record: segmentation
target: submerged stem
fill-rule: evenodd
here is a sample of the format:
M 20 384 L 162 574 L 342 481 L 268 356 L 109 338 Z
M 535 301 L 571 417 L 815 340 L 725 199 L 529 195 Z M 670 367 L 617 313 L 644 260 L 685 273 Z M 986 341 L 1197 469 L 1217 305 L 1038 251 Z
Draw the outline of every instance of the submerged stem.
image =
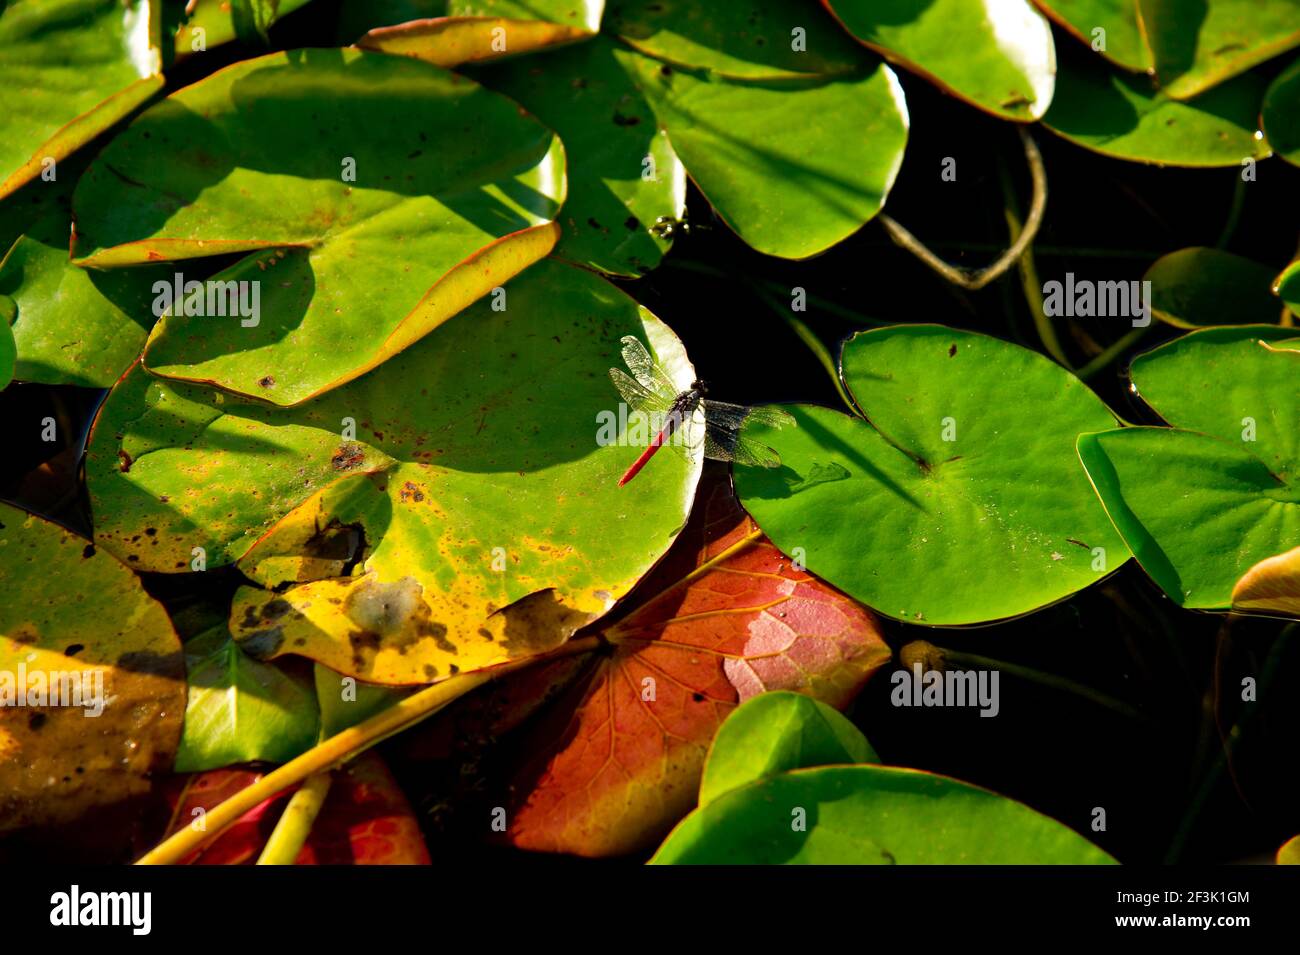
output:
M 310 835 L 312 827 L 327 797 L 332 781 L 332 774 L 327 771 L 309 777 L 290 799 L 257 861 L 257 865 L 290 865 L 294 863 Z

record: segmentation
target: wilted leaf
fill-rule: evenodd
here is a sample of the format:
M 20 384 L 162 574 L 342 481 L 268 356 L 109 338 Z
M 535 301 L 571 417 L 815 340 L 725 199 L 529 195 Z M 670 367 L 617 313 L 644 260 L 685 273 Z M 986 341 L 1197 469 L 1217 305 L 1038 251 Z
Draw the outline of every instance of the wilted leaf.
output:
M 1040 119 L 1052 103 L 1056 61 L 1054 42 L 1048 21 L 1026 0 L 1000 0 L 996 3 L 973 3 L 968 0 L 825 0 L 827 6 L 856 38 L 894 63 L 919 75 L 977 107 L 999 117 L 1025 122 Z
M 1238 580 L 1233 590 L 1231 604 L 1233 610 L 1283 613 L 1294 616 L 1300 616 L 1300 546 L 1289 551 L 1265 559 L 1254 566 Z
M 654 864 L 857 864 L 894 865 L 929 864 L 1112 864 L 1115 860 L 1069 828 L 1017 802 L 957 780 L 916 770 L 881 766 L 834 766 L 784 773 L 723 794 L 687 818 L 674 830 L 650 862 Z
M 558 231 L 551 221 L 564 195 L 563 151 L 556 136 L 504 98 L 425 63 L 353 50 L 316 50 L 274 54 L 234 65 L 179 91 L 138 117 L 91 165 L 74 192 L 75 254 L 83 267 L 106 268 L 235 252 L 252 253 L 214 278 L 246 285 L 206 286 L 203 315 L 168 314 L 151 335 L 144 362 L 160 375 L 205 382 L 280 405 L 293 405 L 356 377 L 404 348 L 548 252 Z M 229 294 L 242 288 L 246 295 L 234 316 Z
M 155 20 L 158 0 L 11 0 L 0 7 L 0 112 L 0 199 L 52 168 L 57 177 L 57 163 L 129 114 L 163 86 Z
M 1300 536 L 1300 435 L 1294 425 L 1300 418 L 1300 352 L 1267 344 L 1297 335 L 1295 329 L 1261 326 L 1199 329 L 1139 357 L 1130 369 L 1135 390 L 1172 428 L 1131 428 L 1079 436 L 1079 455 L 1109 515 L 1143 568 L 1172 600 L 1187 608 L 1229 610 L 1235 583 L 1256 564 L 1295 545 Z
M 1095 499 L 1075 455 L 1074 438 L 1079 432 L 1115 426 L 1115 417 L 1086 385 L 1043 355 L 991 337 L 935 325 L 909 325 L 858 333 L 843 346 L 840 375 L 866 420 L 811 405 L 788 406 L 799 427 L 778 431 L 756 430 L 755 437 L 781 454 L 781 469 L 737 468 L 735 481 L 742 502 L 773 542 L 785 553 L 800 555 L 810 571 L 882 613 L 916 624 L 965 625 L 1020 615 L 1063 598 L 1115 571 L 1130 555 Z
M 1166 323 L 1183 328 L 1236 324 L 1266 324 L 1278 322 L 1283 310 L 1271 290 L 1273 270 L 1253 260 L 1212 248 L 1194 247 L 1176 251 L 1161 257 L 1147 271 L 1143 278 L 1151 283 L 1151 313 Z
M 333 773 L 332 785 L 307 841 L 294 863 L 298 865 L 424 865 L 431 863 L 417 821 L 410 806 L 381 758 L 371 751 Z M 283 792 L 254 808 L 212 842 L 185 860 L 187 864 L 216 865 L 250 864 L 256 861 L 292 792 Z M 202 815 L 261 778 L 263 774 L 247 770 L 222 769 L 191 776 L 174 798 L 172 832 L 201 820 Z
M 1153 53 L 1157 76 L 1167 95 L 1181 100 L 1190 98 L 1300 44 L 1300 10 L 1293 0 L 1136 0 L 1144 34 Z
M 729 716 L 719 730 L 708 753 L 699 790 L 699 805 L 703 806 L 729 791 L 789 770 L 825 765 L 879 763 L 880 759 L 857 727 L 834 709 L 814 699 L 795 693 L 782 691 L 762 694 L 744 703 Z
M 654 843 L 692 804 L 708 746 L 722 720 L 739 703 L 769 689 L 793 689 L 842 707 L 890 656 L 869 613 L 807 573 L 796 569 L 767 541 L 740 508 L 723 478 L 712 481 L 678 547 L 638 590 L 631 612 L 599 632 L 613 647 L 598 663 L 575 711 L 554 725 L 558 734 L 541 728 L 527 749 L 537 757 L 515 783 L 522 802 L 510 817 L 506 839 L 521 848 L 599 856 L 632 852 Z
M 700 465 L 698 455 L 660 454 L 636 481 L 621 489 L 616 480 L 639 453 L 616 423 L 602 439 L 602 415 L 617 423 L 618 395 L 608 380 L 626 334 L 647 341 L 683 390 L 694 376 L 680 343 L 663 324 L 611 285 L 584 270 L 546 261 L 509 283 L 501 312 L 487 298 L 369 375 L 295 410 L 276 409 L 195 386 L 152 379 L 137 367 L 114 389 L 97 418 L 88 450 L 87 473 L 99 541 L 142 570 L 189 571 L 196 546 L 204 549 L 208 569 L 237 560 L 253 579 L 282 591 L 241 588 L 232 611 L 232 631 L 247 650 L 263 657 L 296 652 L 369 682 L 415 684 L 530 654 L 563 641 L 565 630 L 604 614 L 664 553 L 689 512 Z
M 1157 90 L 1151 79 L 1102 68 L 1085 54 L 1074 54 L 1060 59 L 1055 99 L 1042 121 L 1047 128 L 1082 147 L 1116 158 L 1152 164 L 1197 167 L 1239 167 L 1245 158 L 1263 159 L 1271 153 L 1268 144 L 1256 134 L 1265 80 L 1251 73 L 1188 101 L 1175 100 Z
M 320 719 L 313 686 L 302 674 L 294 675 L 272 664 L 251 659 L 237 647 L 224 624 L 189 640 L 184 647 L 188 692 L 183 735 L 175 763 L 175 772 L 198 772 L 244 762 L 286 762 L 316 744 Z
M 0 503 L 0 590 L 8 596 L 0 603 L 0 757 L 0 833 L 65 825 L 93 816 L 103 821 L 113 819 L 149 792 L 153 775 L 169 772 L 181 732 L 185 687 L 180 643 L 162 606 L 144 592 L 137 578 L 112 558 L 70 531 Z

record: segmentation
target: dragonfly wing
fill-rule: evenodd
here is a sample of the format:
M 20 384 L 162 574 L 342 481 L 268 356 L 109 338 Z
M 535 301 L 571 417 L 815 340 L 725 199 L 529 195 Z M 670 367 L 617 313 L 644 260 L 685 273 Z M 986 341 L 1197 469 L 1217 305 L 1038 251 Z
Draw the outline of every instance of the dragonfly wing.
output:
M 757 406 L 748 410 L 747 421 L 759 423 L 777 429 L 796 426 L 796 421 L 790 413 L 776 406 Z
M 625 402 L 632 408 L 636 410 L 653 411 L 665 411 L 671 402 L 665 402 L 662 397 L 652 392 L 636 380 L 620 369 L 611 368 L 609 372 L 611 380 Z
M 667 375 L 649 353 L 639 339 L 632 336 L 626 336 L 621 339 L 623 359 L 634 377 L 649 391 L 674 397 L 678 391 Z
M 775 451 L 750 438 L 744 437 L 740 430 L 748 419 L 779 427 L 794 420 L 786 413 L 772 408 L 753 408 L 711 400 L 705 402 L 707 429 L 705 450 L 706 456 L 720 460 L 730 460 L 742 465 L 771 468 L 780 467 L 780 460 Z

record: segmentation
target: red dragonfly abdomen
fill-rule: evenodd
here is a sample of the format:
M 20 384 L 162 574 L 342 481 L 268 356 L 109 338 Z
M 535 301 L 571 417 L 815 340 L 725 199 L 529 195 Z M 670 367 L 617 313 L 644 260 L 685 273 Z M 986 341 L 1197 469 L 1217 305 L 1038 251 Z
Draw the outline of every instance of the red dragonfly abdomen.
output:
M 701 398 L 700 392 L 693 388 L 682 393 L 675 399 L 666 419 L 664 426 L 659 430 L 646 448 L 619 480 L 618 486 L 622 487 L 636 476 L 654 455 L 671 437 L 680 425 L 692 415 Z

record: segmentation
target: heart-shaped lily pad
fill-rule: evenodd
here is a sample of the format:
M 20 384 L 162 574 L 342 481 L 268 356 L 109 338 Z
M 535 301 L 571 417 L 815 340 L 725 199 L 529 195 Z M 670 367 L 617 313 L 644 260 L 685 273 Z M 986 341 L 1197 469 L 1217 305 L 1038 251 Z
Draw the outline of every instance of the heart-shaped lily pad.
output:
M 163 86 L 156 28 L 151 19 L 157 0 L 11 0 L 0 7 L 0 108 L 0 198 L 10 195 L 25 183 L 50 171 L 58 175 L 57 163 L 132 112 Z
M 880 763 L 880 759 L 861 732 L 845 717 L 832 707 L 805 695 L 786 691 L 775 691 L 753 697 L 734 711 L 722 725 L 712 743 L 700 784 L 699 805 L 703 806 L 729 791 L 786 771 L 813 766 L 848 764 Z
M 197 772 L 250 761 L 286 762 L 316 744 L 320 719 L 311 674 L 290 674 L 273 664 L 253 660 L 237 647 L 224 624 L 190 639 L 184 647 L 188 692 L 183 733 L 174 768 L 176 772 Z
M 1188 328 L 1234 324 L 1268 324 L 1277 322 L 1284 310 L 1271 290 L 1274 274 L 1272 269 L 1253 260 L 1212 248 L 1194 247 L 1176 251 L 1161 257 L 1146 272 L 1143 279 L 1151 282 L 1151 309 L 1156 318 L 1177 327 Z
M 1167 95 L 1179 99 L 1188 99 L 1273 57 L 1300 44 L 1300 10 L 1294 0 L 1136 0 L 1145 38 L 1153 53 L 1157 76 Z
M 68 530 L 0 503 L 0 608 L 0 829 L 0 834 L 93 818 L 103 823 L 149 792 L 151 775 L 169 772 L 178 743 L 185 704 L 185 685 L 180 643 L 162 606 L 144 591 L 137 577 L 108 555 Z
M 1188 608 L 1228 610 L 1236 582 L 1258 562 L 1293 547 L 1300 538 L 1300 431 L 1300 351 L 1270 344 L 1296 335 L 1295 329 L 1256 326 L 1197 330 L 1136 359 L 1131 370 L 1134 388 L 1173 428 L 1130 428 L 1079 436 L 1079 454 L 1112 520 L 1142 566 L 1171 599 Z
M 1099 68 L 1096 60 L 1083 53 L 1061 56 L 1055 98 L 1042 123 L 1052 131 L 1081 146 L 1112 157 L 1145 163 L 1194 167 L 1240 166 L 1245 159 L 1263 159 L 1271 153 L 1268 144 L 1257 134 L 1259 110 L 1266 81 L 1253 74 L 1245 75 L 1189 101 L 1176 100 L 1158 91 L 1151 79 Z
M 1055 48 L 1049 23 L 1028 0 L 1003 0 L 997 3 L 972 3 L 967 0 L 826 0 L 827 7 L 838 17 L 852 35 L 893 62 L 925 78 L 979 108 L 1002 118 L 1028 122 L 1042 118 L 1052 100 L 1056 65 Z
M 1115 426 L 1116 418 L 1085 384 L 1042 355 L 997 339 L 934 324 L 883 328 L 855 335 L 842 349 L 841 378 L 867 420 L 808 405 L 789 407 L 799 427 L 780 431 L 759 430 L 754 436 L 780 453 L 781 469 L 736 468 L 735 483 L 745 507 L 782 552 L 800 558 L 810 571 L 885 614 L 911 622 L 938 625 L 973 624 L 1022 614 L 1070 595 L 1116 569 L 1130 555 L 1093 496 L 1073 449 L 1078 433 Z
M 1261 111 L 1262 127 L 1275 152 L 1285 160 L 1295 165 L 1300 165 L 1300 58 L 1298 58 L 1271 83 L 1266 92 Z
M 401 350 L 551 249 L 557 230 L 551 221 L 564 194 L 563 152 L 557 137 L 510 102 L 470 81 L 418 61 L 353 50 L 305 50 L 271 55 L 236 64 L 176 93 L 138 118 L 92 162 L 74 193 L 75 253 L 81 266 L 103 268 L 244 251 L 254 252 L 201 287 L 201 296 L 155 288 L 162 309 L 182 299 L 152 333 L 145 360 L 150 369 L 167 376 L 206 382 L 281 405 L 294 404 L 348 381 Z
M 687 69 L 704 69 L 723 76 L 747 79 L 820 76 L 856 72 L 862 64 L 861 52 L 828 14 L 798 0 L 768 0 L 761 4 L 701 4 L 692 0 L 630 0 L 613 6 L 603 27 L 646 55 Z
M 604 36 L 573 47 L 507 62 L 477 71 L 475 77 L 491 88 L 513 98 L 562 136 L 568 162 L 569 192 L 559 220 L 564 231 L 553 255 L 614 274 L 636 277 L 656 267 L 672 241 L 660 223 L 680 220 L 685 210 L 686 175 L 663 130 L 657 128 L 652 108 L 615 53 L 618 44 Z
M 627 49 L 615 55 L 632 72 L 686 169 L 722 219 L 750 246 L 767 254 L 799 259 L 815 255 L 848 237 L 879 211 L 901 165 L 908 129 L 906 105 L 895 75 L 882 63 L 843 77 L 757 81 L 730 80 L 704 71 L 685 71 Z
M 1145 41 L 1137 15 L 1136 0 L 1034 0 L 1037 5 L 1049 17 L 1069 33 L 1112 62 L 1130 71 L 1147 72 L 1153 69 L 1153 57 Z
M 1017 802 L 957 780 L 912 769 L 865 765 L 803 769 L 774 776 L 723 794 L 689 816 L 675 829 L 651 860 L 652 864 L 1109 864 L 1116 861 L 1069 828 Z
M 371 683 L 418 683 L 530 653 L 561 641 L 572 626 L 606 612 L 665 552 L 689 511 L 700 466 L 699 457 L 664 453 L 625 489 L 616 481 L 641 450 L 624 442 L 607 369 L 618 364 L 622 335 L 645 340 L 684 390 L 694 376 L 679 342 L 660 322 L 612 286 L 584 270 L 548 261 L 536 266 L 423 341 L 366 376 L 294 410 L 276 409 L 197 386 L 152 379 L 137 367 L 117 385 L 98 416 L 88 449 L 87 474 L 99 541 L 141 569 L 188 571 L 200 546 L 209 568 L 238 559 L 251 577 L 283 592 L 248 587 L 237 595 L 231 630 L 249 651 L 264 656 L 295 651 Z

